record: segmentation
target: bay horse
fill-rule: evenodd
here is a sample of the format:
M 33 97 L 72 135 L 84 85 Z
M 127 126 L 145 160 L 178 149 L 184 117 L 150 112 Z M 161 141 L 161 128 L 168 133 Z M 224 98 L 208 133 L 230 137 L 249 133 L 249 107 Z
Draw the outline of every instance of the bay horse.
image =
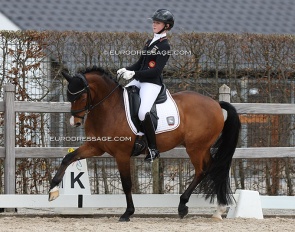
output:
M 225 210 L 225 206 L 233 202 L 229 179 L 229 172 L 233 155 L 237 145 L 241 123 L 235 108 L 229 103 L 216 101 L 211 98 L 192 91 L 184 91 L 171 94 L 178 107 L 180 118 L 180 124 L 177 129 L 156 135 L 157 147 L 161 153 L 172 149 L 179 145 L 184 145 L 195 170 L 194 178 L 188 187 L 181 196 L 178 208 L 178 213 L 181 219 L 189 213 L 186 205 L 192 193 L 196 190 L 212 201 L 217 197 L 218 208 L 216 217 L 222 219 L 221 215 Z M 130 164 L 131 154 L 136 136 L 131 130 L 126 119 L 123 97 L 123 87 L 102 68 L 92 67 L 72 76 L 65 72 L 61 72 L 68 82 L 68 99 L 71 103 L 71 125 L 77 127 L 83 124 L 85 115 L 87 115 L 84 125 L 86 137 L 131 137 L 131 141 L 87 141 L 74 151 L 69 153 L 64 157 L 60 166 L 50 184 L 49 201 L 56 199 L 59 195 L 58 186 L 61 182 L 66 169 L 71 163 L 78 160 L 108 153 L 115 158 L 120 175 L 123 189 L 126 197 L 127 205 L 126 210 L 120 218 L 119 221 L 129 221 L 135 210 L 131 191 L 132 185 L 131 181 Z M 224 117 L 223 110 L 227 111 L 227 118 Z

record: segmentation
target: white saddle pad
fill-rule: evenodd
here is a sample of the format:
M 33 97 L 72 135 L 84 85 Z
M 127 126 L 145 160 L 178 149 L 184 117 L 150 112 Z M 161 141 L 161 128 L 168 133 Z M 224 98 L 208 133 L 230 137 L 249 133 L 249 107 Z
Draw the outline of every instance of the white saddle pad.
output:
M 156 134 L 157 134 L 174 130 L 179 126 L 180 122 L 180 120 L 178 108 L 174 100 L 170 94 L 170 93 L 167 89 L 166 91 L 167 95 L 167 99 L 164 103 L 158 104 L 156 105 L 157 113 L 158 118 L 159 116 L 158 123 Z M 130 110 L 129 105 L 128 94 L 126 89 L 124 89 L 123 98 L 124 96 L 124 101 L 126 116 L 128 123 L 131 129 L 134 134 L 137 134 L 137 130 L 132 121 L 130 115 Z

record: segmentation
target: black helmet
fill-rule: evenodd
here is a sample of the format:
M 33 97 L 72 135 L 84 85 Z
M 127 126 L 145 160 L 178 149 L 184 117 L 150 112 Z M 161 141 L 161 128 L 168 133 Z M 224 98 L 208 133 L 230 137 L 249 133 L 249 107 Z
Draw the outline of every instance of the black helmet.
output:
M 154 12 L 153 16 L 150 18 L 155 21 L 159 21 L 164 23 L 166 24 L 164 25 L 169 24 L 169 26 L 168 30 L 169 30 L 173 27 L 174 23 L 174 17 L 172 13 L 166 9 L 158 9 L 158 10 Z

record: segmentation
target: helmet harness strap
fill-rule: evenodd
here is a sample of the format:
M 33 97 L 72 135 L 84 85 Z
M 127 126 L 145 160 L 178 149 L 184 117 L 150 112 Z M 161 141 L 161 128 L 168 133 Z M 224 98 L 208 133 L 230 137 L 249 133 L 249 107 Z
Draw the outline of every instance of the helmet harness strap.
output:
M 169 24 L 168 24 L 164 24 L 166 25 L 162 28 L 164 29 L 162 29 L 157 33 L 155 34 L 160 34 L 166 30 L 169 29 Z M 168 29 L 167 26 L 167 25 L 168 25 Z

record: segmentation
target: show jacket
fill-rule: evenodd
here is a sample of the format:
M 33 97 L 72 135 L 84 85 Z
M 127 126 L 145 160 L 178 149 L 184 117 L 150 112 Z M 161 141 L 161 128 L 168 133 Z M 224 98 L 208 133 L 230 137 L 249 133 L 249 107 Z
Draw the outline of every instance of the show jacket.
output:
M 134 79 L 135 79 L 141 82 L 146 82 L 153 83 L 158 85 L 162 85 L 162 72 L 169 58 L 170 52 L 170 46 L 166 37 L 162 38 L 154 42 L 149 46 L 151 40 L 148 40 L 145 45 L 141 55 L 139 59 L 136 63 L 131 66 L 126 68 L 126 69 L 131 71 L 135 71 Z

